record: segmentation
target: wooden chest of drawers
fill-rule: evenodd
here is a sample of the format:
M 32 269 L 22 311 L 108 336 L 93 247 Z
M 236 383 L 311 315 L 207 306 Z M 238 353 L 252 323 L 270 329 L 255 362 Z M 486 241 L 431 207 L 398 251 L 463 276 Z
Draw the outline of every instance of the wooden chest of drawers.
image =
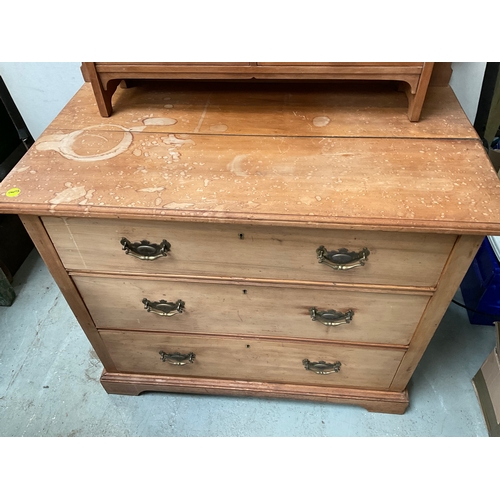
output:
M 90 85 L 86 83 L 0 187 L 0 211 L 18 214 L 104 365 L 102 384 L 109 393 L 136 394 L 151 390 L 159 391 L 279 397 L 359 404 L 372 411 L 403 413 L 409 403 L 406 386 L 485 234 L 500 234 L 500 184 L 477 137 L 449 88 L 430 88 L 421 122 L 407 121 L 405 97 L 382 86 L 365 92 L 364 87 L 289 85 L 239 86 L 173 83 L 117 90 L 114 114 L 109 118 L 99 117 Z

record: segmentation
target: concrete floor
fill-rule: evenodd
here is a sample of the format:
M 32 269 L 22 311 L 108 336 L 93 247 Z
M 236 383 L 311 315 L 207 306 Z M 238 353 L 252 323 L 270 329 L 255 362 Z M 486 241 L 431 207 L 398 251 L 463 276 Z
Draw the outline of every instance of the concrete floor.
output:
M 495 328 L 470 325 L 464 310 L 455 305 L 451 305 L 410 383 L 410 406 L 404 415 L 375 414 L 358 407 L 279 400 L 148 393 L 136 397 L 107 395 L 99 382 L 102 366 L 37 252 L 33 251 L 15 277 L 14 287 L 18 296 L 13 306 L 0 308 L 0 436 L 260 436 L 311 436 L 487 436 L 487 431 L 471 380 L 495 345 Z

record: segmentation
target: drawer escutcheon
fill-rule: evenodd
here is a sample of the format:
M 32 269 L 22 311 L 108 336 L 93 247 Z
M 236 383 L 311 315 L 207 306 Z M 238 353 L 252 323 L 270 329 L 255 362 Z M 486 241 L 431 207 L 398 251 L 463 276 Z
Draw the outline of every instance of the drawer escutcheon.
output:
M 151 243 L 147 240 L 143 240 L 139 242 L 131 243 L 127 238 L 123 237 L 120 242 L 125 253 L 141 260 L 155 260 L 161 257 L 167 256 L 169 251 L 170 251 L 171 245 L 165 238 L 160 244 Z

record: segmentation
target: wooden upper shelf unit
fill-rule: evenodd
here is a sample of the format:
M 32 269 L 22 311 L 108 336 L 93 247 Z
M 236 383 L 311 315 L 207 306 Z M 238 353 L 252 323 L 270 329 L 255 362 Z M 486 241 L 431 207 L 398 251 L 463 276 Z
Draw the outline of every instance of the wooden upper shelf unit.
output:
M 152 79 L 247 80 L 251 79 L 268 80 L 386 80 L 402 82 L 408 98 L 408 116 L 410 121 L 419 121 L 420 115 L 433 69 L 434 63 L 416 63 L 412 62 L 390 63 L 373 62 L 367 63 L 335 63 L 331 62 L 313 63 L 245 62 L 231 63 L 144 63 L 86 62 L 82 65 L 82 72 L 86 81 L 90 81 L 92 85 L 100 113 L 104 118 L 112 115 L 112 97 L 119 83 L 124 80 Z

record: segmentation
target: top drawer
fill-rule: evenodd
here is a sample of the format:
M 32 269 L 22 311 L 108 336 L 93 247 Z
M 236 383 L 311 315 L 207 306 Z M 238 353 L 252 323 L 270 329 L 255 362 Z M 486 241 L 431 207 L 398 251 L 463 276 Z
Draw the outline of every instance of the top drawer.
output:
M 438 235 L 390 232 L 354 231 L 308 228 L 293 228 L 224 224 L 132 221 L 97 219 L 43 217 L 43 222 L 67 270 L 114 272 L 132 274 L 226 277 L 334 283 L 434 287 L 437 282 L 455 240 L 454 235 Z M 145 240 L 158 245 L 165 239 L 171 245 L 168 254 L 153 260 L 142 260 L 122 250 L 122 238 L 126 238 L 131 244 Z M 339 270 L 330 267 L 328 254 L 320 264 L 317 251 L 322 246 L 327 253 L 343 249 L 356 253 L 368 250 L 366 260 L 353 257 L 353 261 L 341 264 L 351 269 Z M 344 254 L 340 260 L 348 261 L 350 257 Z M 334 267 L 339 257 L 332 257 Z

